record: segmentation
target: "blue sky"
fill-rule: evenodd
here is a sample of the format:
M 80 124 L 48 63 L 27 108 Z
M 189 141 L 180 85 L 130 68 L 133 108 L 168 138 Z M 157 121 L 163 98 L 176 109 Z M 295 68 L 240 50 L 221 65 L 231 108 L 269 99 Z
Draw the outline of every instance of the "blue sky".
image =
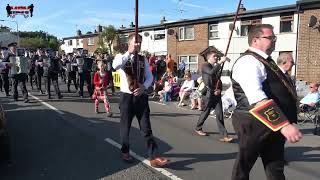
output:
M 113 25 L 117 28 L 122 25 L 127 26 L 134 20 L 134 14 L 135 0 L 85 0 L 87 1 L 78 0 L 1 0 L 0 5 L 1 9 L 0 14 L 0 19 L 9 20 L 13 20 L 18 22 L 20 31 L 37 31 L 41 30 L 49 33 L 61 38 L 75 35 L 76 29 L 80 29 L 84 33 L 90 31 L 94 31 L 96 25 Z M 195 18 L 219 14 L 234 12 L 239 0 L 139 0 L 139 25 L 143 25 L 158 24 L 164 15 L 168 21 L 173 21 L 183 19 Z M 292 4 L 296 4 L 296 0 L 242 0 L 243 4 L 248 10 Z M 17 16 L 14 18 L 7 18 L 5 8 L 7 4 L 14 6 L 20 5 L 27 6 L 31 4 L 35 5 L 33 18 L 25 18 L 22 16 Z M 17 28 L 15 22 L 0 22 L 0 24 L 8 26 L 14 30 Z

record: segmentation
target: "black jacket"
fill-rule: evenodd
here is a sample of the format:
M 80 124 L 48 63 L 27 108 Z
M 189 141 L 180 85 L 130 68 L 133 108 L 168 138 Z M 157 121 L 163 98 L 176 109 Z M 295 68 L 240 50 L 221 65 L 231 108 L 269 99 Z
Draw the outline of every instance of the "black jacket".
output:
M 219 80 L 218 77 L 218 73 L 221 67 L 220 65 L 216 63 L 215 65 L 211 65 L 210 63 L 204 63 L 202 66 L 202 77 L 203 81 L 206 86 L 209 92 L 210 90 L 211 94 L 216 88 L 217 81 Z M 222 83 L 220 80 L 218 83 L 218 88 L 216 89 L 222 90 Z

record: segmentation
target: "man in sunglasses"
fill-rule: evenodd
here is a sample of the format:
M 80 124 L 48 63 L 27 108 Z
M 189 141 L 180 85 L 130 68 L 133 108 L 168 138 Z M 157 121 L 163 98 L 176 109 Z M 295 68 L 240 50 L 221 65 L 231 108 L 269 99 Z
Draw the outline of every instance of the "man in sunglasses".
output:
M 320 100 L 320 94 L 318 90 L 320 84 L 313 82 L 309 84 L 309 93 L 302 99 L 300 101 L 301 104 L 299 106 L 301 110 L 305 112 L 306 111 L 310 111 L 315 110 L 317 105 L 319 104 Z
M 237 105 L 233 115 L 233 125 L 238 137 L 239 152 L 235 162 L 232 176 L 232 180 L 248 180 L 250 171 L 258 157 L 261 157 L 266 172 L 267 180 L 284 180 L 284 145 L 286 140 L 292 143 L 298 142 L 302 137 L 302 135 L 297 127 L 293 124 L 297 122 L 296 101 L 296 96 L 295 89 L 291 86 L 289 81 L 284 75 L 280 68 L 276 65 L 275 61 L 270 57 L 275 48 L 275 44 L 277 39 L 273 31 L 273 26 L 268 24 L 262 24 L 254 26 L 250 30 L 248 36 L 249 49 L 235 62 L 232 68 L 231 75 L 232 85 Z

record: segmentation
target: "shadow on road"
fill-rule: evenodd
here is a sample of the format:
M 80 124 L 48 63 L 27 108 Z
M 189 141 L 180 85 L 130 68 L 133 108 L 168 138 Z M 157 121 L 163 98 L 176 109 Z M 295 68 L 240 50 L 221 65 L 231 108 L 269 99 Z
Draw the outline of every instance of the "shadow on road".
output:
M 192 164 L 201 162 L 220 161 L 227 160 L 236 158 L 237 153 L 233 152 L 235 153 L 212 154 L 182 154 L 166 154 L 166 157 L 183 158 L 189 158 L 186 160 L 184 160 L 171 163 L 168 166 L 168 168 L 176 170 L 192 170 L 194 169 L 186 166 L 190 166 Z
M 90 118 L 91 121 L 99 122 L 101 123 L 92 123 L 85 118 L 74 113 L 66 112 L 62 115 L 50 110 L 44 109 L 29 109 L 17 110 L 30 105 L 22 104 L 24 103 L 6 102 L 4 104 L 5 109 L 11 109 L 6 114 L 8 121 L 8 127 L 10 139 L 11 155 L 13 163 L 13 167 L 1 167 L 0 176 L 2 180 L 31 179 L 78 179 L 76 180 L 99 179 L 114 174 L 137 165 L 138 160 L 131 164 L 127 164 L 121 160 L 120 150 L 104 141 L 105 138 L 109 137 L 119 143 L 119 123 L 100 118 Z M 139 129 L 132 127 L 131 132 L 131 142 L 133 151 L 141 155 L 147 154 L 143 139 L 140 134 Z M 155 138 L 160 148 L 159 152 L 168 152 L 172 147 L 159 139 Z M 3 104 L 3 99 L 0 99 Z

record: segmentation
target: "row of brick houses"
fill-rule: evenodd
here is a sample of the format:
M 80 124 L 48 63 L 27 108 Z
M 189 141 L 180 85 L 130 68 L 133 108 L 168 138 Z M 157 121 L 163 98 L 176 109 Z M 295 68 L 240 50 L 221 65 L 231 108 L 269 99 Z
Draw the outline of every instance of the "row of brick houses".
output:
M 275 60 L 282 52 L 291 52 L 297 65 L 291 72 L 298 80 L 311 81 L 319 81 L 320 77 L 320 53 L 319 49 L 320 45 L 320 29 L 317 23 L 314 27 L 310 27 L 309 22 L 311 16 L 316 17 L 318 22 L 320 19 L 320 0 L 300 0 L 295 4 L 283 6 L 253 10 L 247 10 L 242 6 L 240 14 L 236 22 L 235 29 L 229 50 L 228 57 L 232 60 L 230 64 L 226 64 L 225 70 L 230 69 L 232 62 L 238 58 L 248 47 L 247 34 L 250 28 L 257 24 L 272 24 L 274 27 L 274 31 L 278 39 L 276 44 L 276 48 L 272 55 Z M 230 31 L 229 28 L 232 23 L 235 13 L 229 13 L 192 19 L 170 22 L 162 20 L 160 24 L 139 27 L 139 31 L 143 38 L 141 50 L 158 55 L 162 55 L 171 54 L 177 63 L 184 61 L 190 70 L 197 73 L 205 59 L 198 54 L 203 50 L 212 44 L 224 52 L 226 48 Z M 98 36 L 101 28 L 99 25 L 96 32 L 82 35 L 78 32 L 77 36 L 63 38 L 64 43 L 62 49 L 66 52 L 72 52 L 72 48 L 83 48 L 88 49 L 91 54 L 98 48 Z M 115 41 L 114 46 L 118 46 L 126 41 L 127 34 L 134 31 L 133 27 L 128 28 L 120 28 L 118 31 L 119 38 Z

